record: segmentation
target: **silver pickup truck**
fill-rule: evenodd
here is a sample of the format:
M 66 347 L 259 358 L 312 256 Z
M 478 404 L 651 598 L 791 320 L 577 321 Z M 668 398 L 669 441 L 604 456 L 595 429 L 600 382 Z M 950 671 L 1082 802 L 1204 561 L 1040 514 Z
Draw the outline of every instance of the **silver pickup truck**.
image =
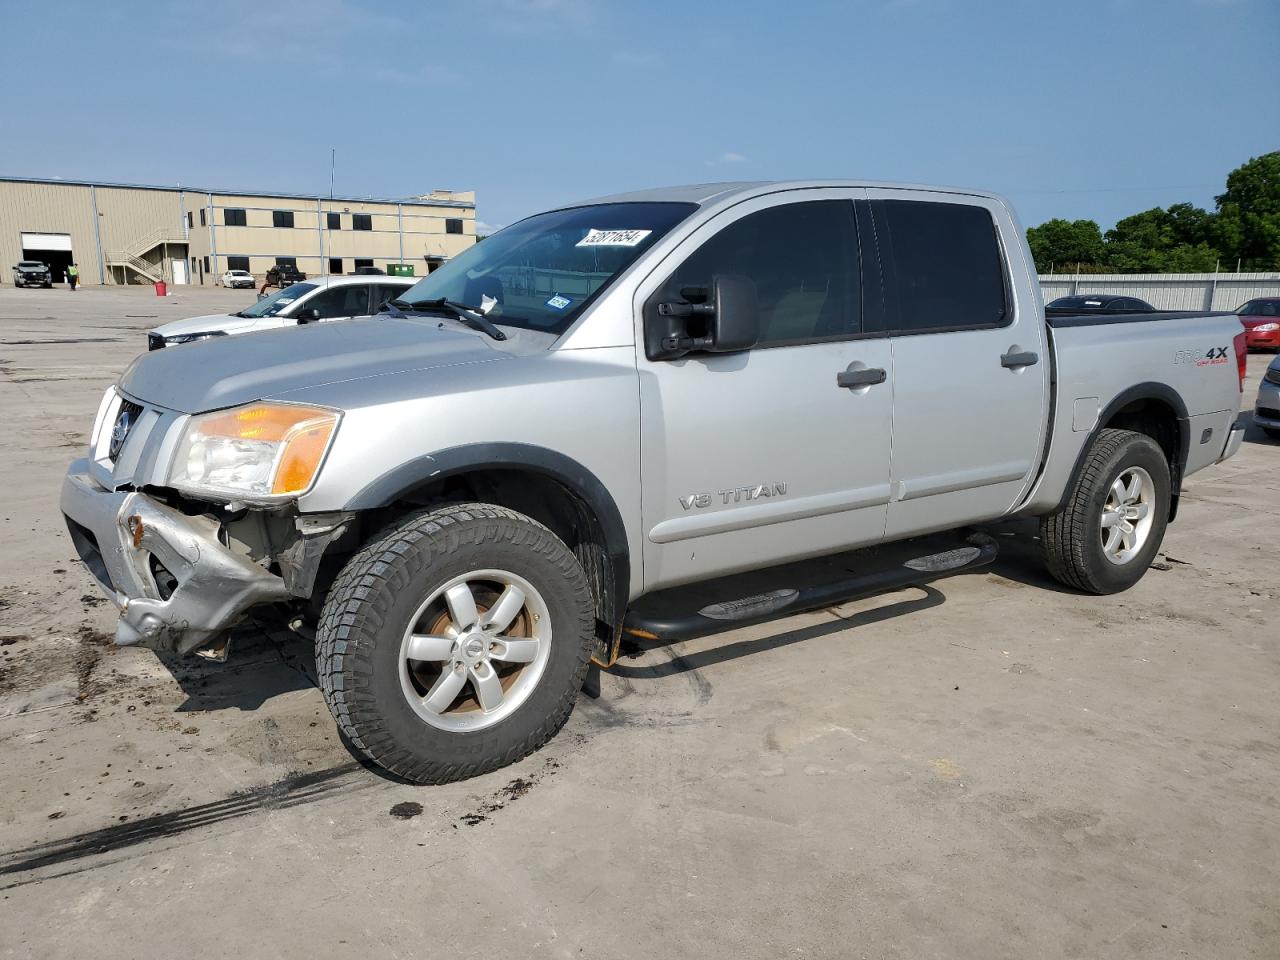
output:
M 1046 315 L 1022 229 L 1002 198 L 974 191 L 840 181 L 697 185 L 609 197 L 538 214 L 496 233 L 412 287 L 376 317 L 217 339 L 140 356 L 101 401 L 87 457 L 70 465 L 61 503 L 77 552 L 121 611 L 116 642 L 182 652 L 225 652 L 225 632 L 256 605 L 288 604 L 299 623 L 313 625 L 320 686 L 337 722 L 354 747 L 396 774 L 425 783 L 468 777 L 520 759 L 554 735 L 570 712 L 592 661 L 611 666 L 624 634 L 653 641 L 700 635 L 969 569 L 994 557 L 994 539 L 961 528 L 1010 516 L 1039 516 L 1043 557 L 1055 578 L 1088 594 L 1125 590 L 1143 575 L 1176 513 L 1182 479 L 1237 451 L 1244 331 L 1234 314 Z M 814 559 L 884 543 L 837 564 Z

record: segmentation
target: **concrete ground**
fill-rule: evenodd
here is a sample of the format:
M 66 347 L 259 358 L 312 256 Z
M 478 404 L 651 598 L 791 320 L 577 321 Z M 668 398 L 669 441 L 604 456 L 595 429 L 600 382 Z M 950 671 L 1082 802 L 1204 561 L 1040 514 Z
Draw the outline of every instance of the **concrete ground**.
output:
M 55 505 L 64 464 L 81 453 L 101 392 L 143 345 L 142 330 L 161 321 L 250 303 L 253 293 L 189 288 L 166 300 L 139 289 L 17 290 L 0 288 L 0 938 L 0 957 L 324 957 L 355 951 L 366 957 L 1176 957 L 1280 957 L 1280 595 L 1275 568 L 1280 526 L 1280 447 L 1252 429 L 1238 458 L 1192 478 L 1156 568 L 1130 593 L 1100 599 L 1060 590 L 1040 571 L 1027 527 L 1005 531 L 1005 551 L 992 571 L 633 657 L 620 663 L 550 745 L 518 765 L 470 782 L 431 788 L 403 785 L 360 765 L 340 742 L 314 683 L 308 644 L 276 628 L 248 630 L 230 664 L 161 660 L 148 651 L 109 646 L 112 612 L 74 558 Z M 1268 359 L 1252 356 L 1247 402 Z

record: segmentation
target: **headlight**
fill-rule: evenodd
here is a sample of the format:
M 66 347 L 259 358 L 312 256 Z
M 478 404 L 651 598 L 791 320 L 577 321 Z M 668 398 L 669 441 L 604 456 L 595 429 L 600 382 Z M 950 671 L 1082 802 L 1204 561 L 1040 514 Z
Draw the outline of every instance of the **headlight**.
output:
M 186 492 L 223 494 L 232 497 L 282 499 L 304 493 L 313 483 L 339 422 L 341 414 L 329 409 L 282 404 L 259 403 L 192 417 L 179 442 L 169 483 Z
M 185 334 L 178 334 L 166 337 L 164 342 L 168 345 L 184 344 L 227 335 L 225 331 L 211 331 L 207 332 L 197 332 Z
M 1280 323 L 1274 322 L 1259 324 L 1253 328 L 1253 332 L 1271 332 L 1280 330 Z
M 1270 383 L 1280 385 L 1280 367 L 1273 367 L 1268 369 L 1264 375 L 1264 380 Z

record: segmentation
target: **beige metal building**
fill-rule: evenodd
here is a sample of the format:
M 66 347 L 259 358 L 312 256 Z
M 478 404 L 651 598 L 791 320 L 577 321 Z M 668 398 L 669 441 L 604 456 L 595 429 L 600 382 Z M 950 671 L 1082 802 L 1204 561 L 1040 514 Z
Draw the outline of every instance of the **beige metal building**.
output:
M 215 284 L 227 269 L 248 269 L 261 283 L 270 265 L 290 263 L 309 277 L 350 273 L 369 265 L 390 273 L 421 276 L 475 242 L 475 192 L 438 191 L 407 199 L 327 198 L 304 195 L 7 177 L 0 179 L 0 282 L 9 282 L 9 266 L 23 259 L 47 262 L 60 283 L 70 262 L 78 265 L 82 283 L 132 283 Z

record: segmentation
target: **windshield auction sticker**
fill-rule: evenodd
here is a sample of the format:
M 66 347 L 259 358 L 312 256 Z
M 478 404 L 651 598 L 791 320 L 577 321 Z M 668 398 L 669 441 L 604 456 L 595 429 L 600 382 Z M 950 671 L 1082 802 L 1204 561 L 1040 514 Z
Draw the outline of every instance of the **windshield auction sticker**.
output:
M 556 310 L 564 310 L 573 302 L 572 298 L 560 294 L 556 294 L 545 302 L 546 306 Z
M 608 246 L 634 247 L 644 240 L 653 231 L 646 229 L 622 229 L 602 230 L 593 228 L 575 245 L 579 247 Z

